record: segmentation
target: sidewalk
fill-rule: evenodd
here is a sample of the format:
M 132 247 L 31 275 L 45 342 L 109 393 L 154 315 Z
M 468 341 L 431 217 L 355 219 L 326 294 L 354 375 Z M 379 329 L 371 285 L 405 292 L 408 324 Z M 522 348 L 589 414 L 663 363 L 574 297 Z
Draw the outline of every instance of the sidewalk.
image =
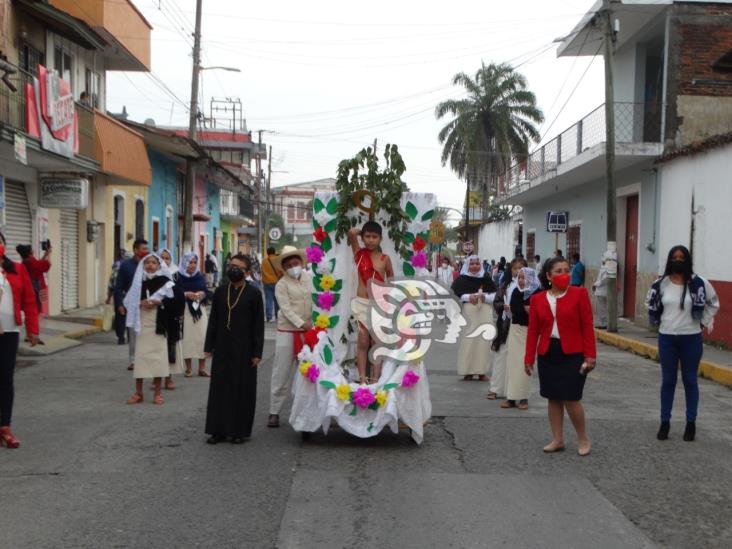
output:
M 624 319 L 619 319 L 618 326 L 618 333 L 610 333 L 605 330 L 595 330 L 598 341 L 658 361 L 657 334 L 648 328 L 638 326 Z M 732 351 L 722 350 L 711 345 L 705 344 L 703 357 L 700 366 L 700 376 L 709 379 L 732 388 Z
M 19 355 L 30 356 L 47 356 L 82 344 L 80 339 L 94 333 L 102 331 L 102 314 L 97 306 L 96 308 L 75 311 L 71 314 L 51 317 L 41 317 L 40 322 L 40 338 L 45 344 L 32 347 L 22 341 L 19 350 Z

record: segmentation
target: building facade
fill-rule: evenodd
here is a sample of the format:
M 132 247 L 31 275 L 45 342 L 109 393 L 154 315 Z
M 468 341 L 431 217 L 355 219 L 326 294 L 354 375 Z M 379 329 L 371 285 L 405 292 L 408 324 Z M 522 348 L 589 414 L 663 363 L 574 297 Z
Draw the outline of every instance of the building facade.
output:
M 270 211 L 282 216 L 284 233 L 290 236 L 293 241 L 305 241 L 310 238 L 313 230 L 312 225 L 312 202 L 316 192 L 332 192 L 336 190 L 335 186 L 336 180 L 332 178 L 323 179 L 275 187 L 270 190 Z

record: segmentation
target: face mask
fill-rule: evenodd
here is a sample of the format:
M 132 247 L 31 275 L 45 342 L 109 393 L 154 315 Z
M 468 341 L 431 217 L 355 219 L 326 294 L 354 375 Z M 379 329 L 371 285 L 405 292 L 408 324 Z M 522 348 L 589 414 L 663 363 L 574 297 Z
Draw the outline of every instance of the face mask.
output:
M 288 268 L 286 271 L 288 275 L 295 279 L 299 278 L 302 272 L 302 266 L 293 266 L 295 267 Z
M 551 280 L 551 284 L 553 288 L 555 288 L 560 291 L 564 291 L 569 287 L 570 281 L 570 275 L 566 273 L 561 273 L 563 274 L 558 274 L 553 276 Z
M 136 256 L 141 259 L 148 255 L 148 252 L 143 250 L 139 250 L 136 252 Z
M 0 244 L 0 257 L 4 257 L 5 255 L 5 246 L 4 244 Z
M 678 274 L 684 273 L 686 270 L 686 262 L 682 260 L 672 260 L 669 265 L 671 273 Z
M 239 267 L 233 266 L 227 270 L 227 276 L 230 281 L 235 282 L 240 282 L 244 277 L 244 273 Z

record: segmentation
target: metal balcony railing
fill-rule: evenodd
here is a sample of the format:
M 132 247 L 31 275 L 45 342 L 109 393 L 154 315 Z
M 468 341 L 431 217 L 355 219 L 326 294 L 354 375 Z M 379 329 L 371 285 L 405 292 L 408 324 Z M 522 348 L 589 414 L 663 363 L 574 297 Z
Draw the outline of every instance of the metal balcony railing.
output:
M 504 197 L 514 193 L 519 188 L 535 179 L 552 173 L 563 163 L 579 155 L 588 149 L 605 141 L 606 134 L 605 121 L 605 105 L 603 104 L 553 139 L 535 150 L 525 159 L 514 164 L 503 174 L 498 176 L 496 184 L 498 197 Z M 616 143 L 661 143 L 662 102 L 642 103 L 616 102 L 614 106 Z
M 25 112 L 26 102 L 26 85 L 33 82 L 32 75 L 15 66 L 17 72 L 8 78 L 18 90 L 14 92 L 3 83 L 0 83 L 0 123 L 18 130 L 25 132 L 27 129 Z
M 94 110 L 77 103 L 75 107 L 77 116 L 78 125 L 79 155 L 95 160 L 96 152 Z

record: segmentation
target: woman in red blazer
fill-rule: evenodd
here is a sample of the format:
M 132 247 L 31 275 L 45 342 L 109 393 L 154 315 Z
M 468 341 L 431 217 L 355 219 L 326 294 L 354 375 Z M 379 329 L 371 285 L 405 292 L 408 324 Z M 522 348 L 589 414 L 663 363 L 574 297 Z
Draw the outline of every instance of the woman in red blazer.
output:
M 530 314 L 524 362 L 527 375 L 532 375 L 535 360 L 538 353 L 538 367 L 541 395 L 548 399 L 548 414 L 553 437 L 552 441 L 544 448 L 544 452 L 556 452 L 564 450 L 563 429 L 563 420 L 565 408 L 576 430 L 578 441 L 578 455 L 585 456 L 591 452 L 591 445 L 585 429 L 585 416 L 581 401 L 586 374 L 595 368 L 596 350 L 591 304 L 585 288 L 570 286 L 570 265 L 564 258 L 556 257 L 547 261 L 542 269 L 541 280 L 549 290 L 533 294 L 530 304 Z
M 14 395 L 13 381 L 17 352 L 19 344 L 19 332 L 23 322 L 22 313 L 25 313 L 26 334 L 31 345 L 37 345 L 39 330 L 36 297 L 28 273 L 22 264 L 10 261 L 5 254 L 5 236 L 0 232 L 0 446 L 11 448 L 19 448 L 20 442 L 13 434 L 10 428 Z

